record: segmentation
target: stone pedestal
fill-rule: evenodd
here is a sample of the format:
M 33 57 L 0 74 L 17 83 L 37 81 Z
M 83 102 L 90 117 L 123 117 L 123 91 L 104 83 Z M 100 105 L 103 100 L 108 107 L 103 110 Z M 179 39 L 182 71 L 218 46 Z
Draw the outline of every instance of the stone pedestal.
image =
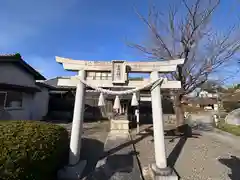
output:
M 116 120 L 111 120 L 110 125 L 110 131 L 112 132 L 116 132 L 129 133 L 129 120 L 125 119 L 126 120 L 118 119 Z
M 179 177 L 178 176 L 172 168 L 168 167 L 161 169 L 157 168 L 156 164 L 152 164 L 149 168 L 150 174 L 153 180 L 179 180 Z

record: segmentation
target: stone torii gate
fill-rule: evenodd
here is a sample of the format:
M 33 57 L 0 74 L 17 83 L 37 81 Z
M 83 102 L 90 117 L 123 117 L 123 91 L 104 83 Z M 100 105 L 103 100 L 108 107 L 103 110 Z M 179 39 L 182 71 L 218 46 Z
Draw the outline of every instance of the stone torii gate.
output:
M 65 70 L 74 71 L 78 72 L 77 78 L 73 78 L 65 81 L 62 85 L 69 86 L 76 86 L 76 92 L 74 110 L 70 143 L 69 166 L 62 171 L 60 176 L 70 179 L 79 178 L 86 163 L 81 161 L 80 163 L 81 137 L 83 124 L 85 97 L 85 86 L 87 85 L 95 87 L 122 88 L 137 88 L 141 89 L 140 87 L 148 83 L 152 86 L 151 92 L 152 112 L 154 136 L 155 160 L 155 164 L 151 166 L 155 176 L 155 179 L 177 179 L 177 176 L 172 175 L 173 171 L 167 165 L 167 160 L 164 139 L 164 131 L 162 113 L 161 88 L 167 88 L 176 89 L 181 88 L 181 83 L 178 81 L 167 81 L 166 79 L 162 79 L 161 83 L 156 83 L 159 79 L 159 73 L 166 73 L 176 71 L 177 66 L 184 63 L 184 59 L 179 59 L 166 61 L 144 62 L 129 62 L 120 60 L 106 61 L 97 61 L 75 60 L 66 58 L 56 57 L 56 61 L 62 64 Z M 128 80 L 128 72 L 143 73 L 150 73 L 150 79 L 141 82 L 141 83 Z M 111 74 L 111 79 L 89 79 L 88 75 L 93 72 L 105 72 Z

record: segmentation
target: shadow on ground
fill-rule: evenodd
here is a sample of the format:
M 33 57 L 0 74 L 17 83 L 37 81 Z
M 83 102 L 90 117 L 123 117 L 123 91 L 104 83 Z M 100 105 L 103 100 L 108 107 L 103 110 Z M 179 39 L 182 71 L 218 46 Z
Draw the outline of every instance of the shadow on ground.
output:
M 185 144 L 188 138 L 197 138 L 202 135 L 201 134 L 193 132 L 191 127 L 187 125 L 182 126 L 184 127 L 180 127 L 182 133 L 177 133 L 176 135 L 176 129 L 173 129 L 165 131 L 165 139 L 169 139 L 169 142 L 172 143 L 175 141 L 179 141 L 177 143 L 169 155 L 167 159 L 168 166 L 174 169 L 179 178 L 180 178 L 179 174 L 177 172 L 174 167 Z M 149 126 L 148 128 L 141 130 L 145 133 L 141 133 L 140 131 L 139 135 L 143 135 L 136 139 L 134 143 L 135 143 L 143 139 L 148 136 L 152 136 L 153 138 L 153 133 L 152 126 Z M 152 143 L 154 140 L 155 139 L 152 139 Z
M 134 144 L 148 136 L 148 134 L 145 134 L 135 140 L 131 140 L 121 144 L 104 152 L 104 147 L 103 143 L 100 142 L 92 139 L 86 139 L 82 142 L 81 159 L 87 160 L 87 166 L 84 171 L 82 175 L 83 180 L 105 179 L 109 179 L 113 178 L 113 175 L 117 176 L 115 175 L 121 174 L 121 176 L 124 176 L 125 172 L 127 174 L 129 173 L 136 174 L 136 170 L 134 165 L 135 163 L 134 158 L 136 157 L 137 153 L 134 148 L 132 152 L 130 152 L 122 154 L 115 154 L 117 153 L 121 150 Z M 96 164 L 98 164 L 97 168 Z M 138 176 L 139 178 L 139 173 Z
M 231 169 L 231 174 L 228 174 L 229 178 L 232 180 L 239 180 L 240 178 L 240 173 L 239 169 L 240 165 L 240 160 L 239 158 L 235 156 L 231 156 L 230 158 L 223 158 L 219 159 L 219 162 Z
M 98 176 L 106 180 L 111 178 L 111 176 L 117 172 L 131 172 L 133 167 L 133 157 L 137 154 L 136 150 L 128 154 L 114 154 L 127 146 L 134 145 L 140 141 L 149 136 L 153 136 L 152 125 L 138 134 L 138 137 L 109 150 L 104 153 L 104 144 L 101 142 L 94 139 L 83 139 L 82 143 L 81 158 L 83 160 L 87 160 L 87 165 L 83 173 L 84 180 L 92 180 L 97 179 Z M 169 155 L 167 159 L 168 165 L 173 168 L 188 138 L 197 138 L 202 135 L 196 133 L 192 133 L 191 129 L 188 129 L 188 133 L 184 134 L 175 135 L 172 131 L 165 131 L 165 138 L 170 139 L 169 142 L 174 142 L 175 140 L 179 140 Z M 102 159 L 106 158 L 105 163 L 101 166 L 95 169 L 96 165 L 99 160 L 104 160 Z M 107 164 L 108 166 L 104 165 Z
M 212 123 L 195 123 L 190 125 L 193 127 L 191 128 L 195 130 L 206 131 L 212 131 L 214 127 L 214 124 Z
M 103 149 L 102 152 L 98 151 L 98 155 L 94 155 L 95 157 L 89 157 L 88 156 L 88 160 L 92 161 L 88 168 L 84 173 L 82 177 L 85 180 L 95 180 L 101 179 L 108 180 L 110 179 L 119 177 L 120 178 L 128 178 L 128 175 L 130 172 L 132 177 L 137 180 L 135 177 L 140 175 L 141 172 L 137 173 L 136 172 L 135 166 L 134 159 L 137 154 L 135 150 L 129 151 L 128 151 L 128 147 L 127 150 L 128 152 L 120 151 L 121 150 L 133 144 L 133 141 L 129 141 L 127 142 L 122 144 L 107 151 L 103 152 Z M 86 148 L 86 150 L 90 148 L 89 144 Z M 86 151 L 86 155 L 90 153 L 89 151 Z M 98 147 L 91 147 L 96 149 Z M 92 152 L 91 156 L 93 155 Z M 118 153 L 120 154 L 115 154 Z M 97 163 L 97 168 L 96 166 Z
M 95 169 L 95 171 L 87 176 L 86 176 L 84 180 L 97 180 L 102 179 L 107 180 L 111 179 L 112 176 L 117 173 L 131 173 L 133 169 L 133 157 L 134 153 L 130 153 L 128 154 L 117 154 L 111 155 L 107 157 L 105 163 L 101 166 Z
M 92 172 L 93 171 L 94 171 L 96 165 L 99 159 L 103 153 L 104 145 L 102 142 L 95 139 L 85 138 L 83 138 L 82 141 L 81 158 L 79 159 L 84 160 L 88 161 L 87 162 L 87 164 L 84 170 L 82 175 L 83 177 Z
M 187 139 L 192 138 L 197 138 L 202 135 L 196 133 L 192 133 L 187 135 L 182 135 L 171 138 L 169 142 L 173 142 L 176 140 L 174 139 L 179 139 L 177 143 L 169 155 L 167 159 L 168 165 L 169 166 L 173 168 L 174 168 L 176 162 L 179 157 L 180 154 L 187 140 Z

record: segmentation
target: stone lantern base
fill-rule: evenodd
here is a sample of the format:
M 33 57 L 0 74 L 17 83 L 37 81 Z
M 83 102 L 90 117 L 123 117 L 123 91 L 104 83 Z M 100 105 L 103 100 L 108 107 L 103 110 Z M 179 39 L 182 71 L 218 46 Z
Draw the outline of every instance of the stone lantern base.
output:
M 119 118 L 114 119 L 113 118 L 110 122 L 110 132 L 128 133 L 129 133 L 129 121 L 125 115 L 121 116 L 117 117 Z

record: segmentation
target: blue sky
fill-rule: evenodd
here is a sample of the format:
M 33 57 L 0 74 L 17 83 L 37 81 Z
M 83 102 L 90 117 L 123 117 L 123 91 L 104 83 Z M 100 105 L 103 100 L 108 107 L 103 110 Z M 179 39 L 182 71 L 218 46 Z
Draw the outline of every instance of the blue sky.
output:
M 9 53 L 20 52 L 24 59 L 26 61 L 48 78 L 73 74 L 63 70 L 62 66 L 55 62 L 55 56 L 69 57 L 74 59 L 97 60 L 111 60 L 115 59 L 136 60 L 143 60 L 144 56 L 139 52 L 128 47 L 125 43 L 126 39 L 133 42 L 144 43 L 148 41 L 148 32 L 146 27 L 139 19 L 132 9 L 134 5 L 140 13 L 146 14 L 148 9 L 148 0 L 72 0 L 43 0 L 39 1 L 27 0 L 15 1 L 17 0 L 0 0 L 0 19 L 1 23 L 0 34 L 0 53 Z M 224 28 L 226 24 L 233 22 L 236 18 L 237 8 L 240 4 L 237 0 L 224 0 L 213 21 L 215 27 L 220 29 Z M 159 6 L 163 11 L 167 6 L 166 1 L 159 1 Z M 230 80 L 233 82 L 239 82 L 238 78 Z

